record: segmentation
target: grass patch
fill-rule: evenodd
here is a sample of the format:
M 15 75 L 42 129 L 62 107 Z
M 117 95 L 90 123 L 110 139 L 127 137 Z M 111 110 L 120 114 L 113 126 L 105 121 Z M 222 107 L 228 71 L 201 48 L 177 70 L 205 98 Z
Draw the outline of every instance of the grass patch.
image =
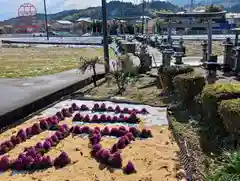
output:
M 1 69 L 0 76 L 2 78 L 13 78 L 28 77 L 32 77 L 49 74 L 52 74 L 72 69 L 79 67 L 80 63 L 80 58 L 81 56 L 85 57 L 90 58 L 98 56 L 99 57 L 103 57 L 103 48 L 65 48 L 57 47 L 39 48 L 30 47 L 26 48 L 0 48 L 0 71 Z M 113 51 L 109 50 L 111 60 L 116 58 Z

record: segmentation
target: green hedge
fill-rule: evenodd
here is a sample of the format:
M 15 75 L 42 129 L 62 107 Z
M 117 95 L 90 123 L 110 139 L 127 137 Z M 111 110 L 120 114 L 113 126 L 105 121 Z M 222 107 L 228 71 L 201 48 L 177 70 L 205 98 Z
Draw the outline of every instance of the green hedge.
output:
M 206 85 L 202 92 L 200 100 L 201 101 L 202 113 L 205 120 L 213 119 L 218 117 L 218 111 L 217 111 L 220 101 L 225 100 L 231 99 L 238 98 L 240 97 L 240 84 L 222 83 L 220 83 L 216 84 Z
M 221 117 L 224 125 L 225 125 L 226 130 L 236 138 L 240 138 L 240 102 L 240 98 L 236 99 L 234 99 L 221 101 L 220 105 L 218 110 Z
M 178 75 L 174 78 L 173 83 L 175 88 L 176 94 L 178 98 L 178 101 L 181 101 L 186 107 L 190 106 L 196 96 L 198 96 L 202 91 L 205 85 L 206 80 L 205 80 L 204 76 L 194 73 L 190 73 L 186 74 L 182 74 Z
M 195 70 L 191 67 L 187 66 L 171 66 L 167 68 L 163 68 L 163 66 L 161 66 L 159 70 L 159 72 L 158 72 L 161 77 L 163 84 L 164 88 L 166 88 L 166 91 L 169 93 L 173 92 L 174 88 L 173 81 L 174 77 L 180 74 L 183 74 L 192 72 Z

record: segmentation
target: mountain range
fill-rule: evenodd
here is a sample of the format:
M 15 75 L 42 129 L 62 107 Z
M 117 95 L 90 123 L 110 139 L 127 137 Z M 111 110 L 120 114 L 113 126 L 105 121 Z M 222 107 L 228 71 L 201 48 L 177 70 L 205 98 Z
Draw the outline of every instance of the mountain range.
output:
M 112 1 L 108 3 L 107 4 L 107 15 L 108 19 L 110 19 L 116 17 L 125 17 L 138 16 L 142 16 L 143 14 L 147 16 L 153 17 L 156 11 L 167 10 L 174 12 L 178 12 L 184 9 L 180 8 L 176 5 L 171 4 L 170 2 L 160 1 L 154 1 L 149 3 L 139 4 L 137 5 L 132 3 L 116 1 Z M 90 17 L 94 19 L 101 19 L 102 14 L 101 13 L 101 6 L 96 6 L 98 7 L 91 7 L 84 9 L 75 9 L 62 11 L 57 13 L 49 14 L 48 15 L 48 19 L 51 20 L 65 20 L 74 21 L 82 17 Z M 11 24 L 15 21 L 21 18 L 19 17 L 15 17 L 4 21 L 7 22 L 5 23 Z M 43 20 L 44 18 L 44 14 L 39 13 L 41 14 L 37 14 L 37 19 L 39 20 Z M 144 14 L 142 8 L 142 7 L 146 7 L 145 8 Z

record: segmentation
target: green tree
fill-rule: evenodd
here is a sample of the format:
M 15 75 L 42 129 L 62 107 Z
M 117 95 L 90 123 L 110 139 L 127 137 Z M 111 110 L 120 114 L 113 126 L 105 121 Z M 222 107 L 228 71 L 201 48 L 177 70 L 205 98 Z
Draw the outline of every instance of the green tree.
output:
M 211 6 L 207 6 L 205 10 L 207 12 L 220 12 L 224 10 L 220 7 L 213 5 L 209 5 Z

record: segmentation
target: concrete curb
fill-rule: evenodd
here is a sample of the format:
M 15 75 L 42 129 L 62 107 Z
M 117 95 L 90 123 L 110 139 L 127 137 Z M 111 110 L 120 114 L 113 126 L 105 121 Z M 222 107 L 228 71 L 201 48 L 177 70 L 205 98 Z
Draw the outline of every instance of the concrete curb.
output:
M 13 110 L 8 112 L 5 114 L 0 116 L 0 128 L 2 128 L 12 124 L 26 117 L 30 114 L 39 110 L 58 100 L 63 97 L 68 95 L 88 85 L 93 82 L 92 79 L 92 77 L 88 77 L 88 78 L 81 80 L 73 84 L 56 91 L 50 94 L 25 105 Z M 98 73 L 96 79 L 99 80 L 104 77 L 105 74 L 104 73 L 100 73 L 99 75 Z
M 56 42 L 46 41 L 48 42 L 44 41 L 34 41 L 36 42 L 32 41 L 18 41 L 6 40 L 2 40 L 2 44 L 39 44 L 54 45 L 95 45 L 102 46 L 102 43 L 83 43 L 85 42 L 79 43 L 81 42 L 77 43 L 79 42 Z

